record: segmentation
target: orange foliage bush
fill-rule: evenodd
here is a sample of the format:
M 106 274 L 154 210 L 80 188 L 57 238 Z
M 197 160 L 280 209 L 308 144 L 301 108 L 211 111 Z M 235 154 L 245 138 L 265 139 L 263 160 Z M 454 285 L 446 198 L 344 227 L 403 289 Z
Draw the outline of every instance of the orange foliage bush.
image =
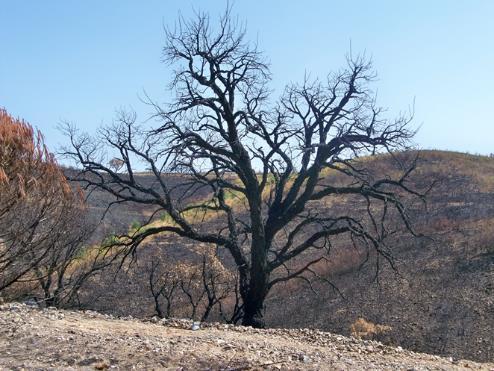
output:
M 25 197 L 36 189 L 42 189 L 44 193 L 48 192 L 52 193 L 61 190 L 66 193 L 70 193 L 70 188 L 52 154 L 47 150 L 41 133 L 33 129 L 31 125 L 22 120 L 12 118 L 4 109 L 0 109 L 0 191 L 2 196 L 0 202 L 4 201 L 14 193 L 16 197 Z
M 392 329 L 390 326 L 375 324 L 362 318 L 358 318 L 350 327 L 350 332 L 352 336 L 361 339 L 376 339 L 380 335 L 384 334 Z
M 41 283 L 48 276 L 43 267 L 48 264 L 54 272 L 59 265 L 60 256 L 69 256 L 65 253 L 69 247 L 74 250 L 81 241 L 82 236 L 76 235 L 82 223 L 85 207 L 81 192 L 73 192 L 61 169 L 44 143 L 42 134 L 23 120 L 13 118 L 4 109 L 0 109 L 0 273 L 0 291 L 24 279 L 34 281 L 38 275 Z

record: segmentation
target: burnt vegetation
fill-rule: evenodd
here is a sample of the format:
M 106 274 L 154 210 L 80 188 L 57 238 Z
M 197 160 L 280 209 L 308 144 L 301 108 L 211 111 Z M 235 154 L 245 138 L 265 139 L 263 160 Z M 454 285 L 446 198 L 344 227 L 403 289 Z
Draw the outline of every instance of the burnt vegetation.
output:
M 412 148 L 411 114 L 389 119 L 377 104 L 371 87 L 375 74 L 368 59 L 348 56 L 346 67 L 322 80 L 306 78 L 300 84 L 289 84 L 277 100 L 271 95 L 269 66 L 262 52 L 246 40 L 246 29 L 227 11 L 216 25 L 204 13 L 189 21 L 181 18 L 174 29 L 167 29 L 164 59 L 174 70 L 170 86 L 176 97 L 168 104 L 159 104 L 147 97 L 155 125 L 139 124 L 135 113 L 121 112 L 113 124 L 101 128 L 97 136 L 90 136 L 69 125 L 63 126 L 70 144 L 63 149 L 63 155 L 78 164 L 74 169 L 61 169 L 45 146 L 41 135 L 26 123 L 0 111 L 0 295 L 9 300 L 35 299 L 42 306 L 74 307 L 142 317 L 185 317 L 200 321 L 219 321 L 261 327 L 310 327 L 379 340 L 417 350 L 492 361 L 494 261 L 492 220 L 494 213 L 494 160 L 485 157 L 434 151 L 417 151 Z
M 216 27 L 204 13 L 191 21 L 180 19 L 175 30 L 167 30 L 164 57 L 175 69 L 171 87 L 177 95 L 172 103 L 161 106 L 149 100 L 159 124 L 151 129 L 139 127 L 134 114 L 122 113 L 113 125 L 102 129 L 101 138 L 91 138 L 68 126 L 67 131 L 71 144 L 63 153 L 84 168 L 76 180 L 86 184 L 86 188 L 102 190 L 115 197 L 114 203 L 122 204 L 128 202 L 147 205 L 154 211 L 142 228 L 117 239 L 132 252 L 147 238 L 160 234 L 171 234 L 226 250 L 233 261 L 238 275 L 243 324 L 264 328 L 263 314 L 266 296 L 275 285 L 296 278 L 307 280 L 318 276 L 312 267 L 328 258 L 333 240 L 348 236 L 352 246 L 364 246 L 392 264 L 392 254 L 386 240 L 395 230 L 394 225 L 398 219 L 410 233 L 415 234 L 402 198 L 405 193 L 423 200 L 427 188 L 417 191 L 409 187 L 408 179 L 416 165 L 414 160 L 400 163 L 401 169 L 393 176 L 377 178 L 354 160 L 358 157 L 406 149 L 413 134 L 408 127 L 410 118 L 405 116 L 390 120 L 384 119 L 369 86 L 374 76 L 371 64 L 363 57 L 349 57 L 347 67 L 340 72 L 331 74 L 323 81 L 306 79 L 300 84 L 290 84 L 278 101 L 269 98 L 270 71 L 262 53 L 245 39 L 245 30 L 226 11 Z M 332 207 L 322 214 L 310 205 L 347 196 L 365 201 L 366 212 L 356 215 Z M 144 163 L 154 177 L 155 186 L 144 185 L 135 174 L 137 162 Z M 188 196 L 205 188 L 208 197 L 196 203 L 188 202 Z M 329 171 L 344 174 L 343 183 L 332 183 L 324 174 Z M 172 186 L 166 176 L 169 172 L 182 174 L 181 182 Z M 212 232 L 201 219 L 214 218 L 216 227 Z M 169 223 L 157 223 L 155 215 L 165 215 Z M 114 166 L 110 155 L 119 159 L 120 172 Z M 293 264 L 302 254 L 306 257 L 303 265 Z
M 0 291 L 8 298 L 34 297 L 45 305 L 70 305 L 76 303 L 78 292 L 86 279 L 106 267 L 113 258 L 108 258 L 106 252 L 88 248 L 85 244 L 94 228 L 88 216 L 83 194 L 79 188 L 70 186 L 62 170 L 46 147 L 41 134 L 24 121 L 12 118 L 5 110 L 0 110 Z

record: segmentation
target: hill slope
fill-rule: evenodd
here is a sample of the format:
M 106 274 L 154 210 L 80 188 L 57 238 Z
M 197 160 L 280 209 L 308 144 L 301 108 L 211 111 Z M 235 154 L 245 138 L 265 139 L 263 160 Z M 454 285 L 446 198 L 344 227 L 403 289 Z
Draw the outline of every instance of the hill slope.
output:
M 351 369 L 408 370 L 458 370 L 465 369 L 488 370 L 493 368 L 494 364 L 481 364 L 469 361 L 449 359 L 388 347 L 376 342 L 362 341 L 313 330 L 256 330 L 249 328 L 211 324 L 206 328 L 195 331 L 188 330 L 190 324 L 186 321 L 158 321 L 154 323 L 118 319 L 93 312 L 75 312 L 50 309 L 41 310 L 13 303 L 0 306 L 0 369 L 69 369 L 73 368 L 98 369 L 164 369 L 207 370 L 318 369 L 347 370 Z
M 350 325 L 360 318 L 391 327 L 388 332 L 373 337 L 393 345 L 424 352 L 455 356 L 482 361 L 493 361 L 494 354 L 494 158 L 442 151 L 423 151 L 414 179 L 417 184 L 426 184 L 434 180 L 438 181 L 428 198 L 428 212 L 415 214 L 417 226 L 430 238 L 417 240 L 401 234 L 392 243 L 398 274 L 385 264 L 381 264 L 379 280 L 375 280 L 376 260 L 372 258 L 363 266 L 360 252 L 349 249 L 345 241 L 340 241 L 333 251 L 330 264 L 320 268 L 320 274 L 335 284 L 342 293 L 343 298 L 326 285 L 319 285 L 315 293 L 308 287 L 299 282 L 292 282 L 273 291 L 267 301 L 266 318 L 269 327 L 311 327 L 346 335 L 350 335 Z M 130 274 L 123 271 L 117 281 L 98 282 L 96 300 L 94 292 L 88 292 L 82 303 L 86 308 L 141 317 L 150 317 L 154 314 L 152 300 L 147 289 L 146 271 Z M 127 205 L 113 210 L 106 224 L 106 230 L 119 227 L 125 230 L 133 220 L 143 221 L 150 212 L 144 208 Z M 170 236 L 163 236 L 155 239 L 139 250 L 142 255 L 151 250 L 174 249 L 178 257 L 187 258 L 189 241 Z M 389 157 L 379 156 L 366 163 L 377 172 L 390 170 Z M 337 205 L 313 204 L 319 210 L 337 207 L 358 212 L 358 208 L 350 202 Z M 102 193 L 94 193 L 97 197 L 93 199 L 94 210 L 108 201 Z M 213 219 L 204 224 L 204 228 L 215 228 Z
M 467 358 L 486 361 L 494 358 L 494 159 L 485 157 L 449 152 L 427 151 L 422 153 L 422 159 L 415 178 L 418 182 L 435 179 L 439 180 L 428 198 L 428 212 L 416 216 L 416 224 L 429 238 L 416 240 L 406 236 L 400 236 L 394 242 L 393 253 L 398 271 L 394 271 L 386 264 L 382 264 L 378 280 L 375 279 L 375 260 L 359 269 L 359 263 L 334 264 L 325 271 L 326 275 L 342 292 L 344 299 L 329 289 L 321 289 L 315 294 L 303 286 L 273 295 L 268 307 L 283 308 L 283 314 L 267 310 L 273 326 L 286 326 L 287 320 L 291 327 L 308 326 L 348 335 L 352 322 L 362 317 L 372 322 L 390 326 L 391 330 L 375 337 L 382 341 L 418 351 L 438 354 L 457 355 Z M 302 317 L 299 313 L 300 307 L 306 308 Z

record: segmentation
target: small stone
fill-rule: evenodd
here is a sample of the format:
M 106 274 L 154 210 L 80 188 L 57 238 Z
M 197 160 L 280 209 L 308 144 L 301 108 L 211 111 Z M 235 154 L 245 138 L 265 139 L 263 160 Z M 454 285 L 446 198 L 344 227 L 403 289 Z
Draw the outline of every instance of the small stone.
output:
M 304 354 L 300 354 L 298 357 L 299 361 L 303 362 L 304 363 L 309 363 L 310 361 L 310 357 L 308 357 L 308 356 Z
M 105 362 L 101 362 L 94 365 L 94 368 L 97 370 L 105 370 L 109 368 L 109 365 Z
M 97 362 L 101 362 L 101 360 L 97 358 L 93 357 L 89 357 L 91 358 L 84 359 L 78 362 L 78 366 L 88 366 Z
M 200 322 L 193 322 L 192 327 L 191 325 L 191 330 L 194 331 L 196 331 L 200 329 Z

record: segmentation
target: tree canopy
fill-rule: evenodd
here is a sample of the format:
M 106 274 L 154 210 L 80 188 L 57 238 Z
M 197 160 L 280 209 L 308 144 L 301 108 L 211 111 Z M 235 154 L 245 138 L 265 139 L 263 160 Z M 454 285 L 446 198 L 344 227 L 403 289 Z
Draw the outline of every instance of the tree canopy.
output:
M 348 245 L 361 244 L 387 259 L 391 256 L 385 244 L 386 237 L 391 233 L 390 225 L 399 221 L 414 235 L 403 197 L 409 195 L 422 199 L 425 195 L 414 190 L 407 184 L 416 162 L 404 163 L 399 173 L 376 179 L 358 159 L 364 156 L 407 149 L 414 132 L 409 126 L 412 117 L 405 115 L 390 120 L 383 116 L 384 110 L 377 105 L 370 84 L 376 76 L 370 63 L 364 56 L 348 57 L 346 68 L 320 79 L 305 78 L 300 84 L 288 84 L 279 99 L 274 99 L 269 86 L 271 74 L 264 54 L 246 40 L 246 30 L 228 11 L 214 24 L 208 15 L 200 13 L 192 20 L 180 19 L 175 28 L 166 30 L 165 61 L 173 67 L 173 79 L 170 86 L 176 97 L 169 104 L 161 105 L 149 99 L 157 124 L 150 128 L 138 124 L 134 113 L 122 113 L 113 124 L 102 129 L 98 138 L 79 133 L 74 127 L 66 127 L 72 145 L 63 152 L 83 167 L 78 180 L 114 195 L 116 203 L 133 202 L 149 205 L 155 211 L 147 226 L 121 240 L 133 249 L 150 236 L 157 234 L 173 234 L 224 249 L 231 255 L 238 273 L 244 324 L 262 327 L 264 299 L 275 284 L 314 273 L 311 267 L 327 258 L 333 239 L 349 236 Z M 310 205 L 347 196 L 361 199 L 367 206 L 361 215 L 329 207 L 323 211 Z M 136 175 L 137 163 L 144 163 L 154 177 L 154 184 L 145 183 Z M 331 182 L 330 172 L 343 175 L 346 182 Z M 118 173 L 110 162 L 114 158 L 121 159 L 122 170 Z M 170 223 L 156 223 L 155 215 L 165 213 Z M 299 256 L 305 256 L 304 264 L 295 267 L 288 265 Z M 171 182 L 170 174 L 181 174 L 181 182 Z M 199 202 L 192 197 L 200 192 L 207 194 Z M 214 218 L 214 222 L 203 222 L 206 215 Z

